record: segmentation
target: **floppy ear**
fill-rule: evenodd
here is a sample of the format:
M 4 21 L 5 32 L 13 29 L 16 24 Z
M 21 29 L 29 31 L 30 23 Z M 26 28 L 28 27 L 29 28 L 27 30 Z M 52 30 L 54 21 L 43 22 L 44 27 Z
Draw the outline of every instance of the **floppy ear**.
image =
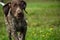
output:
M 21 8 L 27 13 L 26 9 L 25 11 L 27 4 L 25 1 L 21 1 Z
M 25 10 L 27 5 L 25 1 L 21 1 L 21 8 Z
M 10 8 L 10 4 L 12 4 L 10 2 L 8 3 L 7 4 L 3 6 L 3 10 L 6 17 L 7 16 Z

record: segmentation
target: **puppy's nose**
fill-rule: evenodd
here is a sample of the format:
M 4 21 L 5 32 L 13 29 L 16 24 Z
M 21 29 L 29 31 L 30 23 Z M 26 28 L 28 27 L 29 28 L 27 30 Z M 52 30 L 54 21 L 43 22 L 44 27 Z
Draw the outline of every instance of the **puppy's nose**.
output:
M 22 12 L 21 12 L 19 13 L 18 14 L 18 15 L 22 15 Z
M 18 13 L 18 16 L 21 17 L 25 15 L 21 12 L 22 13 Z

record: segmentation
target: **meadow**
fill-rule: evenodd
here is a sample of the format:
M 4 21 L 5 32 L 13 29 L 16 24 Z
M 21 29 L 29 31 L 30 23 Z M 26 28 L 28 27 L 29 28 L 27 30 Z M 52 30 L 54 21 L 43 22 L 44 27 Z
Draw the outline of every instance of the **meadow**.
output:
M 27 28 L 28 27 L 26 36 L 26 40 L 60 40 L 60 2 L 27 2 L 27 6 L 26 11 L 29 13 L 26 14 L 25 12 L 26 18 L 26 20 L 28 24 Z M 7 36 L 6 26 L 4 20 L 4 13 L 3 12 L 1 4 L 0 6 L 0 40 L 8 40 L 8 34 Z

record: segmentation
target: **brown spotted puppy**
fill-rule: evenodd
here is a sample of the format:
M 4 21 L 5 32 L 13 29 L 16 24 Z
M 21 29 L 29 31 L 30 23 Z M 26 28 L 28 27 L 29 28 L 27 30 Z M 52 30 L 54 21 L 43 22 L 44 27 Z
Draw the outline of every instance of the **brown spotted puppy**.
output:
M 27 32 L 27 25 L 24 14 L 24 11 L 26 7 L 26 2 L 24 1 L 18 0 L 14 0 L 12 1 L 7 3 L 3 8 L 5 16 L 5 20 L 7 27 L 8 34 L 9 36 L 9 40 L 12 40 L 11 36 L 13 36 L 14 40 L 25 40 L 26 30 Z

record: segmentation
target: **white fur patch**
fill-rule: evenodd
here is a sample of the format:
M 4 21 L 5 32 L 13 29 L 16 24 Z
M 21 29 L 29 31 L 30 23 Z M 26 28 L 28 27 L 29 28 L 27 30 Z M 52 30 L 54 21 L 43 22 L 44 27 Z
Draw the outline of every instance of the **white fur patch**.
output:
M 1 2 L 0 3 L 3 7 L 5 4 Z

